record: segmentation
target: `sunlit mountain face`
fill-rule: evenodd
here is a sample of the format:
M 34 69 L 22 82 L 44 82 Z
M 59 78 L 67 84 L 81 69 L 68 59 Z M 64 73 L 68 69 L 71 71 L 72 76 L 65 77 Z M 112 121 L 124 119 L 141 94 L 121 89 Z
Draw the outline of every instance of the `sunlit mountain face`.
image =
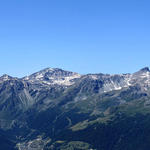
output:
M 58 68 L 47 68 L 28 76 L 21 78 L 15 78 L 5 74 L 0 77 L 0 150 L 80 150 L 134 150 L 148 150 L 150 146 L 150 71 L 148 67 L 146 67 L 132 74 L 116 74 L 112 75 L 99 73 L 100 74 L 90 74 L 82 75 L 70 71 L 66 71 Z

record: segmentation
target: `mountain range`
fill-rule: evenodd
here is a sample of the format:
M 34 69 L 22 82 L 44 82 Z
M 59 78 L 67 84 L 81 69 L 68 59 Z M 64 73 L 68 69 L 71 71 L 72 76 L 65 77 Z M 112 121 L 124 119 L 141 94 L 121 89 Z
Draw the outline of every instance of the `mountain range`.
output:
M 0 150 L 134 150 L 148 150 L 150 146 L 150 71 L 148 67 L 146 67 L 132 74 L 116 74 L 112 75 L 99 73 L 100 74 L 90 74 L 82 75 L 70 71 L 66 71 L 58 68 L 47 68 L 23 78 L 12 77 L 6 74 L 0 77 Z

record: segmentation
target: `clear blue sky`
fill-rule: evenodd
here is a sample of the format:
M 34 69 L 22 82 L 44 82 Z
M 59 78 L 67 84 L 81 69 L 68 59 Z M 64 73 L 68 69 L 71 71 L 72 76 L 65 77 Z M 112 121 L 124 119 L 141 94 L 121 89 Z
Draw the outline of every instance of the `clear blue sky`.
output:
M 61 68 L 81 73 L 81 74 L 90 73 L 97 73 L 101 72 L 106 73 L 124 73 L 137 71 L 139 69 L 146 66 L 150 66 L 150 0 L 1 0 L 0 3 L 0 75 L 6 73 L 13 76 L 21 77 L 47 67 Z

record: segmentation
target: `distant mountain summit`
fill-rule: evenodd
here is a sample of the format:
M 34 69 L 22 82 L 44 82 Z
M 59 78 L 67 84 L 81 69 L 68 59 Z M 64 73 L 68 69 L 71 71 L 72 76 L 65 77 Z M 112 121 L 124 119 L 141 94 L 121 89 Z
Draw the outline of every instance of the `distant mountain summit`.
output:
M 40 82 L 44 84 L 50 85 L 54 85 L 56 84 L 60 85 L 69 86 L 73 84 L 76 78 L 77 79 L 81 77 L 81 75 L 80 74 L 68 71 L 65 71 L 61 69 L 55 68 L 48 68 L 44 69 L 31 75 L 24 78 L 23 79 L 27 81 L 34 82 Z
M 144 67 L 146 68 L 143 68 L 139 71 L 144 72 L 150 72 L 150 71 L 149 67 Z
M 26 82 L 28 82 L 33 85 L 33 84 L 37 84 L 40 86 L 59 86 L 66 87 L 71 86 L 75 84 L 77 84 L 77 82 L 85 82 L 86 86 L 91 85 L 87 83 L 91 81 L 96 82 L 98 82 L 97 83 L 99 87 L 99 91 L 100 93 L 107 92 L 115 90 L 119 90 L 123 88 L 126 88 L 130 86 L 135 86 L 133 85 L 139 84 L 142 86 L 150 86 L 150 71 L 148 67 L 145 67 L 136 72 L 132 74 L 116 74 L 114 75 L 98 73 L 100 74 L 93 74 L 81 75 L 77 73 L 69 71 L 67 71 L 57 68 L 46 68 L 38 72 L 32 74 L 21 79 L 17 78 L 14 78 L 6 74 L 0 77 L 0 82 L 10 80 L 20 80 Z
M 0 79 L 2 81 L 10 80 L 14 78 L 6 74 L 5 74 L 1 76 Z

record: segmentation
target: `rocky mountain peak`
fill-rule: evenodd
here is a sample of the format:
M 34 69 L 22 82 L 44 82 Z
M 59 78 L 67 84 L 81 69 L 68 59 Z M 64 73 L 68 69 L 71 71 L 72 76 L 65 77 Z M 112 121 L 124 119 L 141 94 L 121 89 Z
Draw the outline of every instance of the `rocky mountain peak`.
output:
M 56 85 L 54 84 L 65 86 L 69 86 L 73 84 L 75 79 L 77 79 L 81 77 L 81 75 L 77 73 L 63 70 L 58 68 L 46 68 L 29 76 L 22 78 L 25 80 L 32 82 L 36 82 L 45 84 L 50 85 Z
M 4 81 L 13 79 L 14 78 L 6 74 L 3 74 L 0 78 L 0 80 Z
M 140 72 L 150 72 L 150 71 L 149 67 L 145 67 L 141 69 Z

